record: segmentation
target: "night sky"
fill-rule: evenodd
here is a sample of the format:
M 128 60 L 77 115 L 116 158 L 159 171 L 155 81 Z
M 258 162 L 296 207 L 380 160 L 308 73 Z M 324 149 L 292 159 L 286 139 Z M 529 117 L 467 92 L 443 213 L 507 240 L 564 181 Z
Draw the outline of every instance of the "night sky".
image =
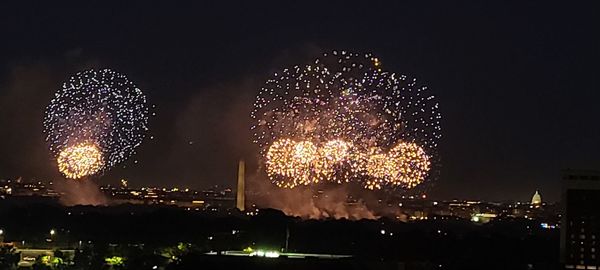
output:
M 42 126 L 44 110 L 54 93 L 69 76 L 83 69 L 108 67 L 125 74 L 145 92 L 157 115 L 150 120 L 150 135 L 138 149 L 138 154 L 100 178 L 99 183 L 116 183 L 116 179 L 127 178 L 133 186 L 151 185 L 205 188 L 216 184 L 234 187 L 238 158 L 246 159 L 251 171 L 256 170 L 258 150 L 251 142 L 250 114 L 254 97 L 270 74 L 283 68 L 311 61 L 325 51 L 345 49 L 356 52 L 372 52 L 380 58 L 385 69 L 415 77 L 436 93 L 443 116 L 443 137 L 440 143 L 442 162 L 441 177 L 431 192 L 433 198 L 467 198 L 497 200 L 528 200 L 537 188 L 546 200 L 559 200 L 560 169 L 573 168 L 600 169 L 600 83 L 600 34 L 600 7 L 566 2 L 561 3 L 517 1 L 513 4 L 499 4 L 412 1 L 371 4 L 367 1 L 342 1 L 325 4 L 296 1 L 287 5 L 277 2 L 244 1 L 239 3 L 187 4 L 166 1 L 160 5 L 150 5 L 150 1 L 117 1 L 61 3 L 47 1 L 43 5 L 27 3 L 0 4 L 0 178 L 52 179 L 60 176 L 44 141 Z

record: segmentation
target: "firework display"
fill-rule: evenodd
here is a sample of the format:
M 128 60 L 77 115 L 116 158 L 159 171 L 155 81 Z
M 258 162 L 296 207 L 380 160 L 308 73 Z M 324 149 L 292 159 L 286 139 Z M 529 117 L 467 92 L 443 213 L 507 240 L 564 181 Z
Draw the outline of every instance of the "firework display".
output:
M 400 188 L 413 188 L 426 180 L 431 173 L 432 163 L 437 157 L 437 142 L 441 138 L 440 113 L 434 96 L 429 93 L 428 88 L 417 84 L 416 80 L 384 70 L 379 59 L 370 54 L 361 54 L 334 51 L 326 54 L 309 64 L 285 69 L 274 74 L 263 86 L 256 98 L 251 116 L 255 121 L 252 127 L 255 143 L 260 147 L 268 177 L 278 186 L 288 188 L 322 182 L 342 183 L 357 182 L 369 189 Z
M 76 145 L 70 146 L 62 150 L 59 154 L 57 160 L 59 171 L 64 174 L 68 178 L 77 179 L 88 175 L 92 175 L 101 170 L 104 165 L 102 153 L 96 144 L 84 142 Z
M 380 189 L 385 185 L 399 186 L 406 188 L 412 188 L 424 181 L 430 168 L 430 158 L 421 147 L 414 143 L 409 143 L 401 142 L 390 150 L 388 154 L 376 153 L 369 155 L 367 163 L 367 174 L 372 177 L 366 180 L 366 188 L 371 189 Z
M 46 109 L 44 124 L 44 131 L 50 150 L 57 159 L 59 171 L 67 178 L 76 179 L 97 174 L 122 162 L 135 153 L 135 148 L 140 145 L 148 129 L 148 109 L 146 103 L 146 99 L 141 90 L 137 87 L 123 75 L 109 69 L 87 70 L 70 77 L 57 92 Z
M 296 142 L 288 139 L 284 139 L 275 142 L 269 149 L 267 153 L 268 175 L 274 179 L 277 179 L 277 185 L 284 187 L 293 187 L 299 185 L 305 185 L 309 184 L 311 179 L 310 170 L 311 164 L 314 162 L 317 152 L 315 145 L 307 141 Z
M 348 164 L 344 162 L 350 159 L 350 151 L 352 147 L 351 143 L 338 139 L 328 141 L 320 148 L 316 159 L 314 163 L 314 171 L 317 178 L 316 182 L 329 180 L 330 181 L 341 183 L 349 178 L 344 175 L 338 175 L 335 173 L 342 173 L 346 171 L 340 168 Z

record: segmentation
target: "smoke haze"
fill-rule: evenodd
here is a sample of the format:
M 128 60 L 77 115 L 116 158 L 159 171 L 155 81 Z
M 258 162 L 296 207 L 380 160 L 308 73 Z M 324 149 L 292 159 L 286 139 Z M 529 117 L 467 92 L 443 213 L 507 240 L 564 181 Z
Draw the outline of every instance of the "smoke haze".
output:
M 93 181 L 89 179 L 73 180 L 62 179 L 55 182 L 54 186 L 57 192 L 61 193 L 60 203 L 66 206 L 83 205 L 93 205 L 95 206 L 108 204 L 108 200 L 100 190 L 99 186 Z

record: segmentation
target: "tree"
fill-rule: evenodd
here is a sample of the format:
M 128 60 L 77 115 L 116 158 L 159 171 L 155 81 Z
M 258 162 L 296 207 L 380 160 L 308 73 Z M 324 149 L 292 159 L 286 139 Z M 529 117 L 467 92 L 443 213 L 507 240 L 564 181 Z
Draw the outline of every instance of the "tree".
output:
M 51 256 L 49 255 L 41 255 L 37 257 L 35 262 L 33 265 L 33 270 L 53 270 L 51 263 Z
M 11 246 L 4 246 L 0 247 L 0 268 L 1 270 L 5 270 L 16 269 L 18 263 L 20 259 L 20 253 L 16 253 L 16 250 Z
M 88 247 L 83 249 L 76 249 L 74 254 L 73 263 L 74 269 L 81 270 L 91 269 L 91 258 L 92 256 L 91 251 Z

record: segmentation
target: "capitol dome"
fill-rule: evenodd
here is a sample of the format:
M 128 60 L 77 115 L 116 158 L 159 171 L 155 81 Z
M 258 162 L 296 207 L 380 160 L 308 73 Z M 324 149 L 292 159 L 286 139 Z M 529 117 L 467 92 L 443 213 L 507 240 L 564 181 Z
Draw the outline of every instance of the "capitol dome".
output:
M 531 204 L 536 205 L 540 205 L 542 202 L 541 196 L 537 190 L 536 191 L 532 198 L 531 203 Z

